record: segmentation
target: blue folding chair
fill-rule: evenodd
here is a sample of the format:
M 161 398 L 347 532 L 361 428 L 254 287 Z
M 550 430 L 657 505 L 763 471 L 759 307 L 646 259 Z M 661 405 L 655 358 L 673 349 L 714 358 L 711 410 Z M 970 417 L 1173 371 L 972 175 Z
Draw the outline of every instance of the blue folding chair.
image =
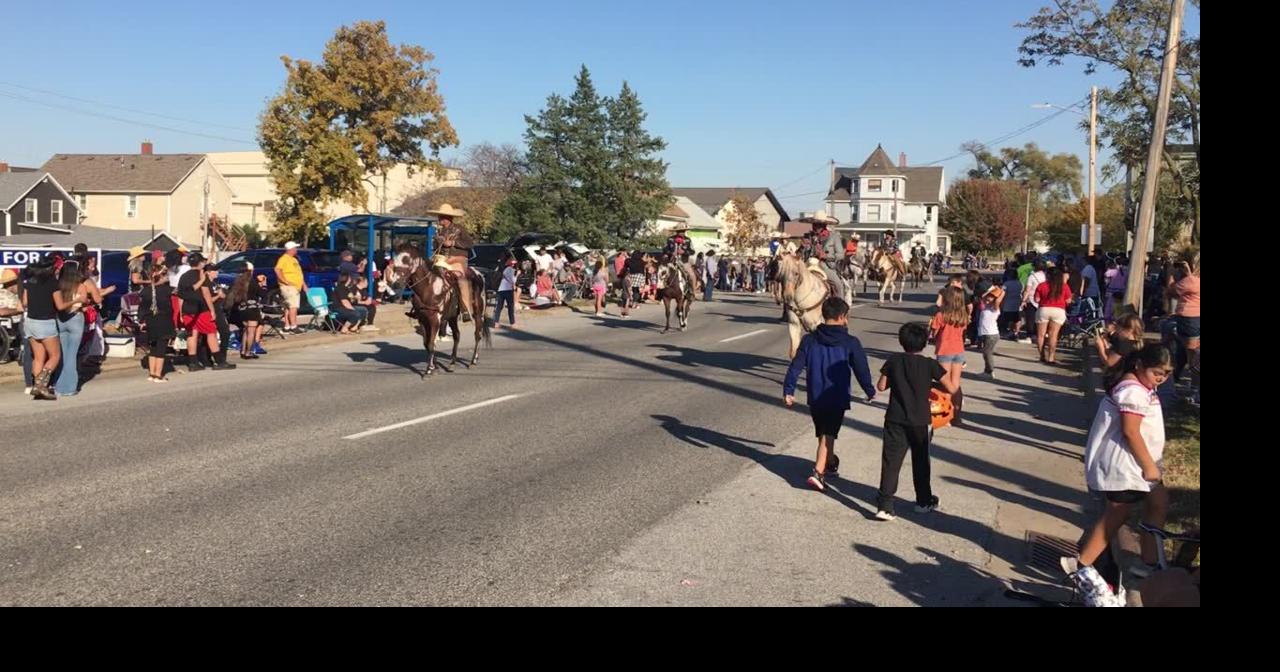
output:
M 320 287 L 309 287 L 307 294 L 307 300 L 313 311 L 312 318 L 308 325 L 309 329 L 327 330 L 335 334 L 337 333 L 337 325 L 330 306 L 330 301 L 325 289 Z

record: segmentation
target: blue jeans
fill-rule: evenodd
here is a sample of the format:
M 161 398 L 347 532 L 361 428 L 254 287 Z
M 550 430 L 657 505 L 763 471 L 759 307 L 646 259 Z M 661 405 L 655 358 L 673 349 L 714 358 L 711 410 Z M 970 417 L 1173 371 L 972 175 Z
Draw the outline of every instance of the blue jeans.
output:
M 703 300 L 709 303 L 712 299 L 714 286 L 712 277 L 708 277 L 706 282 L 704 284 L 704 295 Z
M 78 355 L 84 332 L 85 323 L 83 313 L 77 313 L 70 319 L 66 321 L 58 320 L 58 326 L 59 338 L 62 354 L 59 370 L 56 374 L 55 393 L 60 396 L 74 395 L 78 390 L 79 385 L 78 372 Z
M 509 324 L 514 325 L 515 321 L 514 312 L 515 309 L 514 290 L 497 291 L 494 321 L 495 326 L 500 323 L 500 318 L 504 305 L 507 309 Z
M 368 316 L 368 309 L 362 305 L 355 305 L 351 310 L 340 306 L 335 308 L 334 312 L 341 322 L 354 326 L 361 322 L 366 321 Z

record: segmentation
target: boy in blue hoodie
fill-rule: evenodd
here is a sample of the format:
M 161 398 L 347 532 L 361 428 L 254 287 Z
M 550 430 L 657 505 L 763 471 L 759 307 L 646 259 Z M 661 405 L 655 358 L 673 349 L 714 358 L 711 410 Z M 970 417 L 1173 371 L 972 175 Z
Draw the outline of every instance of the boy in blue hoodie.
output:
M 829 297 L 822 305 L 823 324 L 802 339 L 795 357 L 789 367 L 784 384 L 784 403 L 790 408 L 795 402 L 794 396 L 800 372 L 804 369 L 808 386 L 807 399 L 818 442 L 814 473 L 806 482 L 817 491 L 825 491 L 825 478 L 837 475 L 839 461 L 834 452 L 834 444 L 852 399 L 850 370 L 852 370 L 869 401 L 875 397 L 868 361 L 859 340 L 847 331 L 849 306 L 839 297 Z

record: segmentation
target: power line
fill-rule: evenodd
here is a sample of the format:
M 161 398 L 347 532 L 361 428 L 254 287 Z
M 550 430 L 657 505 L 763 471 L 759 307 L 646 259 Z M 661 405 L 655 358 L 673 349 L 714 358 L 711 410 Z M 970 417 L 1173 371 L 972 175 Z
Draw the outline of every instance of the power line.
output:
M 256 142 L 216 135 L 184 130 L 172 127 L 115 116 L 42 101 L 11 93 L 0 91 L 0 96 L 83 115 L 95 117 L 155 130 L 161 130 L 186 135 L 249 145 L 256 145 Z
M 1068 112 L 1080 107 L 1090 96 L 1085 96 L 1084 98 L 1071 105 L 1061 109 L 1050 115 L 993 139 L 980 143 L 986 146 L 992 146 L 1009 140 L 1045 124 Z M 969 151 L 960 151 L 960 152 L 938 160 L 922 164 L 924 166 L 929 166 L 947 162 L 966 155 Z
M 779 200 L 784 199 L 796 198 L 805 196 L 809 196 L 819 194 L 824 194 L 828 193 L 826 189 L 822 190 L 782 196 L 777 197 Z
M 824 169 L 828 168 L 828 163 L 823 163 L 811 172 L 801 177 L 778 186 L 777 189 L 781 190 L 782 189 L 788 187 L 811 177 Z
M 90 104 L 153 117 L 202 126 L 216 127 L 245 132 L 253 132 L 252 129 L 189 119 L 161 114 L 147 111 L 59 93 L 54 91 L 4 81 L 0 81 L 0 85 L 49 95 L 68 100 Z

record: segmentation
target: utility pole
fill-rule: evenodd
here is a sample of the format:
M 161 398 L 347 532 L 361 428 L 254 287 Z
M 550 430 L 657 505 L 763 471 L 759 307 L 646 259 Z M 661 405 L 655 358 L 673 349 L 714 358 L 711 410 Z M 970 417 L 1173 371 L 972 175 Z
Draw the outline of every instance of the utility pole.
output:
M 1156 111 L 1147 160 L 1143 191 L 1140 203 L 1137 229 L 1128 272 L 1125 302 L 1133 306 L 1142 314 L 1142 300 L 1145 287 L 1147 252 L 1153 234 L 1156 194 L 1168 120 L 1170 97 L 1173 86 L 1184 7 L 1183 0 L 1172 0 L 1170 18 Z
M 1088 211 L 1087 254 L 1093 256 L 1097 244 L 1096 223 L 1096 170 L 1097 138 L 1096 134 L 1097 120 L 1097 86 L 1092 86 L 1091 91 L 1091 107 L 1089 123 L 1089 144 Z

